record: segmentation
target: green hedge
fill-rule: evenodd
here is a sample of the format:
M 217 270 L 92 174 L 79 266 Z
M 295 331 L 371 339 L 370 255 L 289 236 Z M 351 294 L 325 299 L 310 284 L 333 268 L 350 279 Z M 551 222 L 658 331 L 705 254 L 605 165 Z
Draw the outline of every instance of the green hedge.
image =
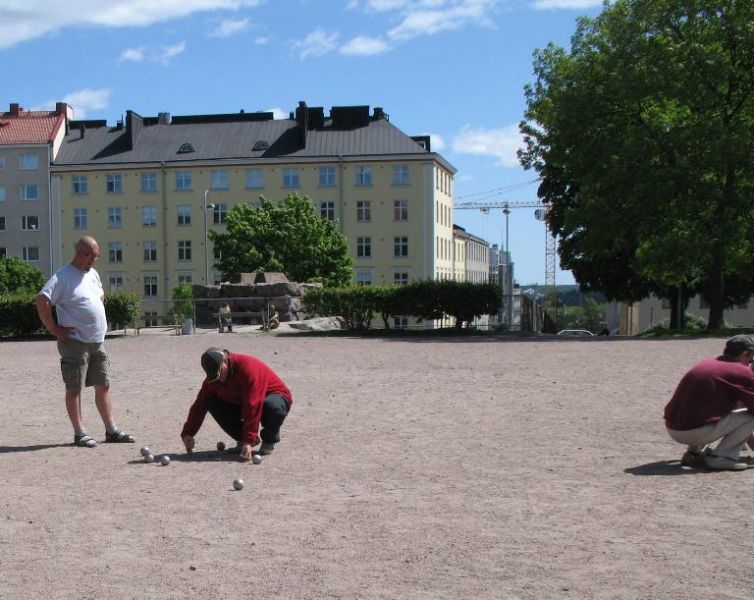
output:
M 354 286 L 343 288 L 322 288 L 309 290 L 304 298 L 305 309 L 309 312 L 323 316 L 342 316 L 349 329 L 369 329 L 375 316 L 379 314 L 385 328 L 389 328 L 390 317 L 401 315 L 413 317 L 418 320 L 439 319 L 448 316 L 454 318 L 456 327 L 460 328 L 475 318 L 487 314 L 496 314 L 501 303 L 501 291 L 496 285 L 449 281 L 421 281 L 406 285 L 384 286 Z
M 120 329 L 130 325 L 135 326 L 136 320 L 141 318 L 141 301 L 137 294 L 129 292 L 109 292 L 105 294 L 104 302 L 107 318 L 110 325 L 111 329 Z
M 39 318 L 36 309 L 36 294 L 26 293 L 22 294 L 12 294 L 0 295 L 0 336 L 27 336 L 46 331 Z

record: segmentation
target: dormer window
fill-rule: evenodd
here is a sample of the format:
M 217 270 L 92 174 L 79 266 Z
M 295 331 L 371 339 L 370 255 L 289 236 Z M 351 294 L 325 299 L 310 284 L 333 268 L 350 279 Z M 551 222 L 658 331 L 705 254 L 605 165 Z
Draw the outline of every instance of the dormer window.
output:
M 252 149 L 252 151 L 265 151 L 269 150 L 269 144 L 265 141 L 257 141 L 254 145 Z
M 185 143 L 180 146 L 180 147 L 178 151 L 179 154 L 187 153 L 191 153 L 195 152 L 195 150 L 194 146 L 190 143 Z

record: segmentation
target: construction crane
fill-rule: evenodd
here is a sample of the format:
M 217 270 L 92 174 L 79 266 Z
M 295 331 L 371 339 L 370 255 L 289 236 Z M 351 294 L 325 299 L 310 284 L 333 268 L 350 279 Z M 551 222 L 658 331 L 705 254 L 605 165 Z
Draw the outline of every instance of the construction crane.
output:
M 557 303 L 556 280 L 556 242 L 555 237 L 550 234 L 545 223 L 545 284 L 543 309 L 555 324 Z M 547 211 L 547 207 L 539 201 L 495 201 L 493 202 L 470 202 L 456 203 L 453 207 L 460 210 L 469 209 L 476 209 L 488 214 L 491 209 L 501 209 L 506 218 L 506 256 L 509 261 L 508 245 L 507 216 L 512 209 L 525 208 L 535 208 L 535 219 L 545 222 Z

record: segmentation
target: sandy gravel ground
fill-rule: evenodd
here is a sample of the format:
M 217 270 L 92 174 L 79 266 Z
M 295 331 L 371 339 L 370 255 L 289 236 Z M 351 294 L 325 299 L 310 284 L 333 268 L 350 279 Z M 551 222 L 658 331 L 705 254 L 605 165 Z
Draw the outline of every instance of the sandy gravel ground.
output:
M 356 339 L 262 334 L 248 330 L 226 335 L 205 331 L 185 337 L 162 333 L 108 339 L 114 374 L 113 390 L 119 424 L 137 436 L 137 445 L 100 444 L 94 451 L 75 447 L 64 407 L 56 350 L 53 341 L 0 342 L 0 599 L 363 599 L 749 599 L 754 585 L 750 531 L 754 472 L 718 473 L 680 468 L 681 448 L 668 438 L 661 423 L 661 410 L 683 372 L 698 359 L 721 351 L 723 340 L 644 341 L 597 338 L 586 340 L 479 338 Z M 259 465 L 241 464 L 215 450 L 218 440 L 229 441 L 209 417 L 197 438 L 198 454 L 184 456 L 178 433 L 202 377 L 197 359 L 210 344 L 257 355 L 278 371 L 294 391 L 295 403 L 275 453 Z M 174 458 L 168 467 L 142 463 L 138 449 L 145 444 Z M 87 425 L 99 440 L 104 436 L 89 390 L 84 401 Z M 236 476 L 247 481 L 243 491 L 231 488 Z

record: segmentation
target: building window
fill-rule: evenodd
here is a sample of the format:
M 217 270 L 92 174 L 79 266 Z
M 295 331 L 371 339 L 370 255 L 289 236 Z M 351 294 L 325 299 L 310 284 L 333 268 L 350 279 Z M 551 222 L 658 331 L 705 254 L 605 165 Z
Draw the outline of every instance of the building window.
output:
M 175 187 L 176 191 L 192 191 L 192 176 L 191 172 L 187 171 L 177 171 L 175 174 Z
M 87 208 L 73 208 L 74 229 L 87 229 L 88 225 Z
M 405 236 L 395 236 L 394 239 L 394 257 L 408 257 L 408 238 Z
M 211 170 L 211 179 L 210 188 L 213 190 L 226 190 L 229 188 L 228 171 L 226 170 Z
M 334 187 L 336 184 L 336 176 L 335 167 L 329 166 L 319 167 L 319 187 Z
M 393 221 L 408 221 L 408 199 L 398 199 L 393 201 Z
M 108 174 L 106 180 L 106 193 L 122 193 L 122 174 Z
M 362 286 L 367 286 L 372 284 L 372 275 L 371 271 L 358 271 L 356 274 L 356 281 L 357 285 Z
M 329 201 L 325 201 L 320 203 L 320 216 L 322 219 L 334 221 L 335 219 L 335 209 L 334 202 Z
M 372 186 L 372 168 L 368 166 L 357 166 L 355 169 L 355 185 L 360 186 Z
M 283 188 L 295 188 L 299 187 L 299 168 L 283 168 Z
M 143 243 L 143 260 L 146 262 L 155 262 L 157 259 L 157 241 L 147 241 Z
M 88 180 L 86 175 L 73 175 L 72 178 L 72 194 L 88 194 Z
M 393 165 L 392 170 L 392 184 L 395 186 L 404 186 L 409 185 L 409 169 L 408 165 Z
M 178 261 L 189 261 L 192 259 L 191 240 L 178 240 Z
M 145 172 L 140 175 L 141 186 L 140 188 L 142 193 L 152 193 L 157 192 L 157 174 L 154 172 Z
M 34 170 L 38 169 L 38 156 L 35 154 L 19 154 L 18 158 L 20 170 Z
M 122 228 L 122 221 L 121 208 L 117 207 L 108 207 L 108 228 Z
M 144 316 L 144 323 L 145 327 L 149 327 L 158 326 L 159 322 L 158 319 L 158 315 L 156 311 L 145 311 Z M 146 291 L 146 286 L 145 289 Z
M 251 168 L 246 170 L 245 178 L 246 180 L 246 189 L 262 189 L 264 186 L 264 179 L 263 170 L 259 168 Z
M 155 206 L 142 206 L 142 221 L 143 227 L 156 227 L 156 218 L 157 210 Z
M 193 284 L 193 274 L 190 272 L 177 272 L 177 281 L 179 285 L 186 284 Z
M 407 285 L 409 280 L 408 277 L 408 273 L 404 272 L 397 272 L 393 274 L 393 283 L 396 285 Z
M 371 221 L 371 201 L 365 200 L 361 201 L 357 201 L 356 212 L 356 220 L 359 222 L 366 222 Z
M 265 151 L 269 150 L 269 143 L 261 140 L 256 142 L 255 143 L 252 148 L 252 151 L 259 152 Z
M 365 237 L 357 237 L 357 257 L 371 257 L 371 237 L 367 236 Z
M 4 216 L 0 216 L 0 231 L 5 231 L 6 229 L 6 221 Z
M 116 263 L 121 263 L 123 260 L 123 246 L 122 242 L 109 242 L 108 246 L 108 250 L 109 262 Z
M 215 262 L 219 262 L 223 259 L 223 255 L 221 250 L 219 248 L 215 247 L 213 250 L 213 255 Z
M 37 231 L 39 228 L 39 216 L 22 216 L 21 221 L 22 222 L 21 229 L 24 231 Z
M 144 293 L 144 297 L 157 297 L 158 293 L 158 277 L 155 275 L 143 275 Z
M 393 327 L 397 329 L 406 329 L 408 326 L 408 316 L 393 316 Z
M 112 273 L 108 275 L 108 280 L 110 291 L 118 291 L 123 289 L 124 285 L 124 279 L 123 274 L 119 273 Z
M 180 226 L 186 226 L 191 225 L 191 205 L 177 205 L 177 224 Z
M 39 196 L 39 189 L 37 184 L 23 184 L 19 186 L 19 196 L 20 200 L 25 201 L 34 201 L 38 200 Z
M 4 185 L 0 185 L 0 202 L 5 201 L 6 197 L 6 189 Z
M 22 257 L 24 261 L 29 262 L 39 262 L 39 248 L 35 246 L 31 246 L 27 247 L 25 246 L 22 250 Z
M 5 156 L 0 155 L 0 170 L 4 170 L 5 168 L 6 161 L 5 160 Z
M 184 143 L 179 147 L 178 152 L 179 154 L 190 153 L 196 152 L 194 146 L 190 143 Z
M 0 257 L 5 257 L 7 256 L 7 252 L 6 247 L 0 247 Z
M 215 204 L 213 211 L 213 223 L 217 225 L 218 224 L 222 224 L 226 222 L 227 214 L 227 205 L 223 203 Z

